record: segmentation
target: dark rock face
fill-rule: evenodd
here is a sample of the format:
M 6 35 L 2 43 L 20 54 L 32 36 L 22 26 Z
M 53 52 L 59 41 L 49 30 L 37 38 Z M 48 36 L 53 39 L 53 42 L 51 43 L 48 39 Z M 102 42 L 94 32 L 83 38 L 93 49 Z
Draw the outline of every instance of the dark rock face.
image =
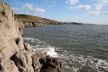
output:
M 40 58 L 40 60 L 39 61 L 42 66 L 41 68 L 41 72 L 60 72 L 61 62 L 59 59 L 48 56 L 46 57 Z
M 32 64 L 34 71 L 35 72 L 40 72 L 41 66 L 40 62 L 39 61 L 40 58 L 35 54 L 32 56 Z
M 46 23 L 41 23 L 33 21 L 22 21 L 22 23 L 23 23 L 25 27 L 35 27 L 49 25 Z M 20 21 L 20 20 L 19 19 L 19 21 Z
M 32 50 L 29 44 L 29 43 L 23 41 L 22 36 L 24 27 L 23 23 L 14 18 L 14 14 L 12 10 L 8 4 L 4 3 L 0 0 L 0 72 L 60 72 L 61 62 L 59 59 L 51 57 L 45 54 L 38 53 Z
M 62 72 L 60 71 L 61 65 L 61 61 L 59 59 L 51 57 L 45 54 L 40 54 L 36 53 L 32 56 L 32 60 L 33 64 L 32 65 L 34 69 L 34 72 Z

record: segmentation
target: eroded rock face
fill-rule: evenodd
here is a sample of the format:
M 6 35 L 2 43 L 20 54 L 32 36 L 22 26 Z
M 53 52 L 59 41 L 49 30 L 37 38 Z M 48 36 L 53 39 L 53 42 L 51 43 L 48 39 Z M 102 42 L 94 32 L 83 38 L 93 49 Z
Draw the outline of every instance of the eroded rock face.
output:
M 24 24 L 16 19 L 14 19 L 14 14 L 12 10 L 8 4 L 4 3 L 0 0 L 0 72 L 60 72 L 61 62 L 61 61 L 56 58 L 51 57 L 45 54 L 38 53 L 32 50 L 29 44 L 29 43 L 23 41 L 22 37 L 24 26 Z
M 32 61 L 31 54 L 29 52 L 25 51 L 21 52 L 18 52 L 13 58 L 13 62 L 14 60 L 15 64 L 18 68 L 20 72 L 34 72 L 33 68 L 32 67 Z
M 41 71 L 42 72 L 60 72 L 61 62 L 59 59 L 48 56 L 46 57 L 40 58 L 40 61 L 39 59 L 41 66 L 42 64 Z
M 3 72 L 19 72 L 18 69 L 12 60 L 3 60 L 1 63 L 1 67 L 2 67 L 0 71 Z
M 18 48 L 15 42 L 15 39 L 19 36 L 18 33 L 18 28 L 15 24 L 13 14 L 13 12 L 10 7 L 6 4 L 2 2 L 0 2 L 0 22 L 1 20 L 0 25 L 0 51 L 2 52 L 0 52 L 2 56 L 0 56 L 0 59 L 5 57 L 5 58 L 9 59 L 11 56 L 17 52 L 18 52 Z
M 10 58 L 18 52 L 19 52 L 21 47 L 18 47 L 19 42 L 21 44 L 23 44 L 23 40 L 21 34 L 21 32 L 19 30 L 19 26 L 20 25 L 16 24 L 16 20 L 14 18 L 14 14 L 12 10 L 9 5 L 8 5 L 5 3 L 4 3 L 0 0 L 0 72 L 19 72 L 18 69 L 14 63 L 15 62 L 10 59 Z M 18 37 L 19 38 L 22 39 L 18 42 L 16 42 Z M 24 46 L 22 46 L 22 49 L 24 49 Z

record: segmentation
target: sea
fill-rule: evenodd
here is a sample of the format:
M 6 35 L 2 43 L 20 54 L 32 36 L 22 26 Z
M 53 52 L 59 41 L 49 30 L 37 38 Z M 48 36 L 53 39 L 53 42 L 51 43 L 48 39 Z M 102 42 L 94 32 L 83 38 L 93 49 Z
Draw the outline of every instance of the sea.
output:
M 33 27 L 25 28 L 23 38 L 25 41 L 29 42 L 33 50 L 43 53 L 46 53 L 51 56 L 56 57 L 62 60 L 62 72 L 108 72 L 108 26 L 106 25 L 92 25 L 88 24 L 80 25 L 75 25 L 69 24 L 71 25 L 62 24 L 60 25 L 53 25 L 37 27 Z

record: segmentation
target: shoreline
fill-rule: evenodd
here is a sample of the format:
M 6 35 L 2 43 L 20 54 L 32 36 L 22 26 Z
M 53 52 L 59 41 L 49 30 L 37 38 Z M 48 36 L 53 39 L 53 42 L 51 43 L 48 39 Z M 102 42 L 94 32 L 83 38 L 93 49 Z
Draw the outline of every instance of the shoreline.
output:
M 22 37 L 24 28 L 25 28 L 24 24 L 20 21 L 18 19 L 14 18 L 14 14 L 10 6 L 6 3 L 2 2 L 2 0 L 0 0 L 0 26 L 1 24 L 0 29 L 1 29 L 0 32 L 0 37 L 1 35 L 0 40 L 0 72 L 51 72 L 49 71 L 54 72 L 61 72 L 61 60 L 57 58 L 49 56 L 49 55 L 36 52 L 37 51 L 33 51 L 29 44 L 30 43 L 24 42 L 24 41 Z
M 15 19 L 18 19 L 18 21 L 23 23 L 25 27 L 36 27 L 40 26 L 53 25 L 59 25 L 66 24 L 69 25 L 67 24 L 78 25 L 83 25 L 83 23 L 69 22 L 61 22 L 53 20 L 48 19 L 35 16 L 23 14 L 15 14 Z

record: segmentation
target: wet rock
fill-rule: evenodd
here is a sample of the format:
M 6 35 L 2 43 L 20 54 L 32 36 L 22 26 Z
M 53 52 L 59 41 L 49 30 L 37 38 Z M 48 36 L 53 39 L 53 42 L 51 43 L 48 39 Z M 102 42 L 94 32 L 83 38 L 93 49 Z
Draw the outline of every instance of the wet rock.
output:
M 39 61 L 42 66 L 41 68 L 41 72 L 60 72 L 61 65 L 61 61 L 59 59 L 48 56 L 46 57 L 40 58 L 40 60 Z

